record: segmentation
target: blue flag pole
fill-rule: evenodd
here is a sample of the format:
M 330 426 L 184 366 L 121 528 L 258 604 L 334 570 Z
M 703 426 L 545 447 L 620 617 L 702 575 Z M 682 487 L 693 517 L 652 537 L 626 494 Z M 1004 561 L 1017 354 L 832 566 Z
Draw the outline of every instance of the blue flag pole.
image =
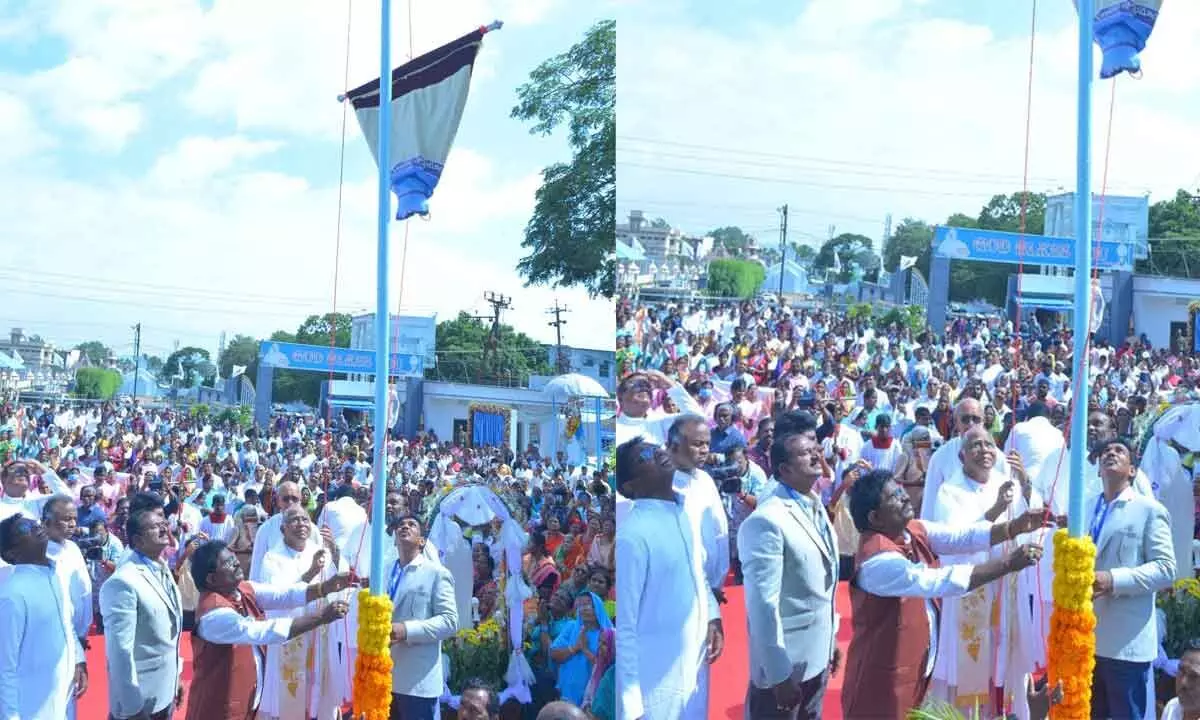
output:
M 375 318 L 374 476 L 371 515 L 371 540 L 370 591 L 372 595 L 381 595 L 384 591 L 385 504 L 388 476 L 387 460 L 388 420 L 389 336 L 388 245 L 391 210 L 390 179 L 390 144 L 392 95 L 391 66 L 390 0 L 381 0 L 381 31 L 378 144 L 377 295 Z
M 1077 181 L 1073 222 L 1075 231 L 1074 335 L 1073 342 L 1075 363 L 1073 385 L 1070 437 L 1070 471 L 1068 489 L 1068 530 L 1071 537 L 1083 537 L 1085 530 L 1083 499 L 1084 472 L 1087 453 L 1088 364 L 1087 345 L 1091 312 L 1092 229 L 1091 157 L 1092 96 L 1094 72 L 1093 40 L 1094 0 L 1078 0 L 1078 70 Z

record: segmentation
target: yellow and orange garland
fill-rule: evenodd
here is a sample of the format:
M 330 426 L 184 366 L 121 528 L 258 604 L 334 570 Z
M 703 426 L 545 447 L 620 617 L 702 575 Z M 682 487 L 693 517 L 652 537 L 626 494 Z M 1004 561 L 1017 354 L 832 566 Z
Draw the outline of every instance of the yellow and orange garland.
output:
M 358 647 L 353 684 L 354 718 L 364 717 L 368 720 L 389 720 L 390 712 L 393 664 L 390 653 L 390 644 L 393 608 L 390 598 L 385 595 L 371 595 L 366 589 L 359 593 Z
M 1051 617 L 1048 648 L 1049 682 L 1052 687 L 1061 680 L 1063 687 L 1063 702 L 1051 710 L 1053 720 L 1087 720 L 1091 714 L 1091 689 L 1095 658 L 1095 640 L 1096 620 L 1092 602 L 1096 549 L 1090 537 L 1069 537 L 1065 529 L 1056 531 L 1053 539 L 1054 549 L 1053 611 Z

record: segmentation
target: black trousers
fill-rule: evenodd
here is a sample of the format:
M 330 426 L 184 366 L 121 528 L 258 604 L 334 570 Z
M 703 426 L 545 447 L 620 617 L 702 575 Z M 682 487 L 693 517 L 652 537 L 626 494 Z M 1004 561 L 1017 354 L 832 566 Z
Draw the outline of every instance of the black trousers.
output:
M 826 668 L 821 674 L 800 683 L 800 702 L 794 707 L 788 710 L 779 709 L 773 689 L 762 689 L 751 685 L 748 692 L 747 703 L 749 717 L 755 720 L 819 720 L 822 716 L 822 707 L 830 671 Z

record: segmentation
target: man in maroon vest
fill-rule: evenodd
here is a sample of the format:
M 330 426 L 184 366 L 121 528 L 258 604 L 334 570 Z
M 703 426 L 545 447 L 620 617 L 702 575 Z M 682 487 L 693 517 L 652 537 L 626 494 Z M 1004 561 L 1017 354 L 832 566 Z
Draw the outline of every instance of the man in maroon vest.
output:
M 966 553 L 984 549 L 1045 526 L 1044 510 L 1033 510 L 1010 521 L 953 527 L 915 519 L 915 513 L 907 493 L 888 471 L 873 471 L 859 478 L 850 489 L 850 511 L 861 538 L 855 558 L 855 574 L 850 586 L 853 629 L 842 696 L 844 714 L 849 718 L 904 718 L 909 711 L 922 705 L 933 667 L 941 598 L 964 594 L 979 586 L 1036 563 L 1042 555 L 1042 547 L 1030 544 L 1016 548 L 1009 556 L 976 565 L 940 566 L 937 553 Z
M 244 580 L 243 570 L 235 554 L 222 541 L 211 541 L 198 548 L 192 555 L 191 574 L 200 594 L 196 611 L 196 624 L 192 639 L 193 673 L 188 702 L 187 720 L 249 720 L 254 718 L 261 692 L 263 665 L 262 646 L 283 643 L 306 632 L 345 617 L 349 606 L 343 601 L 332 601 L 320 611 L 295 618 L 265 619 L 264 610 L 296 608 L 333 593 L 352 587 L 355 583 L 349 574 L 337 575 L 324 582 L 277 588 Z M 313 566 L 324 563 L 324 551 L 318 551 Z

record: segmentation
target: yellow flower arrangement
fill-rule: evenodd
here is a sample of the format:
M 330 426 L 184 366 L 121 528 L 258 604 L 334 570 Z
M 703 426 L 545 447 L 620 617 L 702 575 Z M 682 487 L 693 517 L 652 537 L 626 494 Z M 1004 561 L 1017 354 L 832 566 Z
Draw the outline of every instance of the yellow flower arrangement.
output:
M 1091 708 L 1091 684 L 1095 660 L 1095 638 L 1096 618 L 1093 611 L 1092 602 L 1096 549 L 1090 537 L 1071 538 L 1065 529 L 1054 534 L 1054 569 L 1053 594 L 1054 608 L 1051 618 L 1048 648 L 1049 680 L 1052 685 L 1062 680 L 1064 702 L 1052 709 L 1054 719 L 1088 720 Z
M 385 595 L 374 596 L 364 589 L 359 595 L 358 653 L 353 681 L 353 701 L 355 717 L 363 717 L 367 720 L 386 720 L 390 717 L 392 661 L 390 654 L 390 643 L 393 606 L 390 598 Z

